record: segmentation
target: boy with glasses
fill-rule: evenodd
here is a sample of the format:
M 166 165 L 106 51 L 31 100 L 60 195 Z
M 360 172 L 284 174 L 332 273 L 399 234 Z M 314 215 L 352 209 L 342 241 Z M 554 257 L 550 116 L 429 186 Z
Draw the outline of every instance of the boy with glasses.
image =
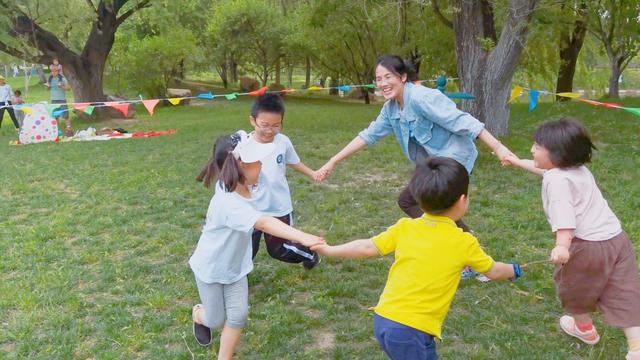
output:
M 272 143 L 276 145 L 276 151 L 262 161 L 262 169 L 258 184 L 252 190 L 252 197 L 255 202 L 255 208 L 264 214 L 275 217 L 289 225 L 293 225 L 292 208 L 292 203 L 286 175 L 286 167 L 292 168 L 314 180 L 317 173 L 301 162 L 289 138 L 281 132 L 283 119 L 285 110 L 283 100 L 278 94 L 268 93 L 258 97 L 252 107 L 250 122 L 254 129 L 251 135 L 258 143 Z M 288 263 L 302 263 L 305 269 L 311 269 L 316 266 L 320 259 L 317 254 L 303 245 L 264 233 L 265 241 L 269 255 L 273 258 Z M 263 232 L 256 229 L 253 233 L 253 257 L 255 257 L 258 251 Z

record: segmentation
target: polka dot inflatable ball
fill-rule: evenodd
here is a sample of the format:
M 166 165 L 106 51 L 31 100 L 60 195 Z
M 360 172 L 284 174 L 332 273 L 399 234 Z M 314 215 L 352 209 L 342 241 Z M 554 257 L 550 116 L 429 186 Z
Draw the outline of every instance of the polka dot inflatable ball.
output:
M 44 104 L 34 104 L 31 109 L 31 113 L 25 116 L 22 127 L 19 134 L 19 139 L 22 144 L 27 144 L 38 143 L 48 141 L 55 141 L 58 137 L 58 129 L 57 120 L 54 119 L 48 114 Z

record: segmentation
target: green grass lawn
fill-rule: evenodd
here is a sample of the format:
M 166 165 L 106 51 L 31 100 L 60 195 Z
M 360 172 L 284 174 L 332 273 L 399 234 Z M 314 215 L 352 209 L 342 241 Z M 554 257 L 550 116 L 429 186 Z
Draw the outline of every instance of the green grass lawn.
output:
M 216 346 L 201 349 L 191 336 L 191 306 L 199 301 L 195 283 L 187 262 L 197 242 L 212 193 L 193 180 L 210 155 L 214 138 L 239 128 L 248 129 L 250 97 L 235 102 L 216 100 L 187 107 L 162 107 L 152 118 L 140 107 L 137 120 L 90 123 L 73 122 L 76 129 L 117 125 L 132 130 L 178 129 L 177 134 L 158 138 L 9 146 L 15 135 L 6 120 L 0 135 L 0 357 L 14 359 L 170 359 L 213 358 Z M 393 257 L 346 261 L 326 259 L 313 271 L 272 260 L 262 248 L 249 277 L 251 310 L 238 354 L 239 359 L 385 359 L 373 336 L 371 313 L 366 310 L 377 302 Z M 539 265 L 527 270 L 520 281 L 484 284 L 471 280 L 462 283 L 445 325 L 439 348 L 442 359 L 618 359 L 627 351 L 622 332 L 605 326 L 595 317 L 603 340 L 596 347 L 586 346 L 563 334 L 556 325 L 561 309 L 554 293 L 551 265 Z M 298 227 L 311 232 L 324 233 L 331 244 L 378 234 L 402 216 L 395 201 L 412 170 L 393 138 L 389 138 L 340 165 L 326 184 L 313 184 L 296 172 L 289 175 Z M 640 146 L 638 138 L 640 118 L 624 112 L 577 103 L 543 104 L 530 114 L 524 104 L 513 105 L 510 136 L 502 141 L 523 157 L 529 153 L 533 131 L 539 123 L 553 116 L 573 114 L 587 124 L 599 149 L 590 167 L 604 194 L 638 248 L 640 244 Z M 526 262 L 546 258 L 554 243 L 540 201 L 540 179 L 514 169 L 502 168 L 485 146 L 479 146 L 481 154 L 472 177 L 470 213 L 465 217 L 487 251 L 497 260 Z M 315 99 L 288 98 L 284 130 L 307 165 L 317 169 L 373 119 L 380 107 Z M 624 105 L 640 107 L 638 99 L 624 99 Z

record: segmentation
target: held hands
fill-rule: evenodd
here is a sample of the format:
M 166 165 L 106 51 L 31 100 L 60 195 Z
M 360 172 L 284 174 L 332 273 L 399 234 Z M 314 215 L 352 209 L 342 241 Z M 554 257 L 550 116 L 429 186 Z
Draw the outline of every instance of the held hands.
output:
M 313 250 L 313 248 L 318 246 L 325 245 L 326 245 L 326 241 L 323 237 L 319 237 L 314 235 L 311 235 L 308 237 L 303 238 L 305 239 L 301 239 L 300 243 L 305 246 L 308 247 Z
M 325 243 L 323 244 L 317 244 L 313 246 L 310 247 L 310 250 L 314 251 L 323 256 L 329 256 L 329 251 L 330 253 L 331 246 Z
M 513 158 L 518 159 L 518 157 L 510 151 L 507 147 L 500 143 L 496 149 L 495 148 L 494 152 L 496 156 L 500 161 L 503 166 L 507 166 L 512 164 L 509 161 L 510 158 Z
M 561 245 L 556 245 L 552 251 L 550 257 L 550 261 L 557 265 L 562 265 L 569 261 L 570 255 L 569 249 L 565 246 Z
M 326 164 L 316 171 L 316 176 L 315 180 L 318 182 L 322 182 L 323 181 L 329 176 L 334 169 L 335 167 L 335 163 L 330 160 L 326 163 Z

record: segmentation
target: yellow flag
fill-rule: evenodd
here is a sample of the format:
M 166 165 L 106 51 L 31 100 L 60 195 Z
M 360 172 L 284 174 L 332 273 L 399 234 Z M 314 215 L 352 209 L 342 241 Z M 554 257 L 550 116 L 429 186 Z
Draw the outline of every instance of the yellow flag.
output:
M 563 92 L 555 94 L 558 96 L 572 98 L 580 98 L 581 96 L 581 94 L 580 93 L 568 92 Z
M 32 112 L 32 111 L 31 107 L 22 107 L 21 110 L 23 112 L 26 114 L 31 114 Z
M 317 86 L 312 86 L 310 87 L 306 90 L 313 91 L 317 91 L 322 89 L 321 87 Z
M 523 88 L 519 86 L 516 86 L 512 89 L 510 98 L 508 102 L 510 103 L 512 102 L 523 93 Z
M 169 98 L 168 101 L 173 105 L 178 105 L 182 99 L 183 98 Z

